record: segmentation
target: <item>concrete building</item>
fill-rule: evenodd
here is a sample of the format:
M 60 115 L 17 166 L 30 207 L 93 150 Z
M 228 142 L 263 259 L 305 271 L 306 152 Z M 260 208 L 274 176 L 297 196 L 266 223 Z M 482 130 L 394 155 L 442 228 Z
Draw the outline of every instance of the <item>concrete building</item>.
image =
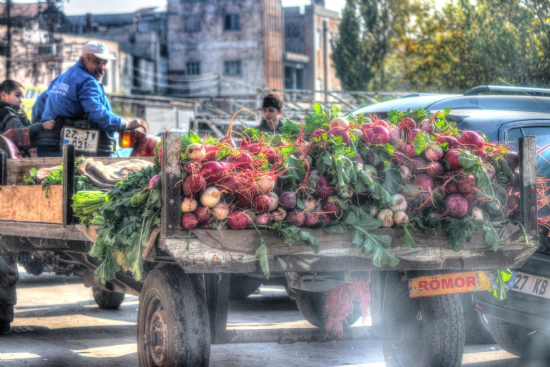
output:
M 336 72 L 331 60 L 332 48 L 331 42 L 338 33 L 338 27 L 340 20 L 338 13 L 324 8 L 324 0 L 313 0 L 312 5 L 306 6 L 305 11 L 301 12 L 299 7 L 284 7 L 285 33 L 285 89 L 331 90 L 337 90 L 341 88 L 340 81 L 336 76 Z
M 171 94 L 201 96 L 233 96 L 254 94 L 256 89 L 271 88 L 284 88 L 283 62 L 284 44 L 283 13 L 280 0 L 168 0 L 168 71 Z
M 121 85 L 119 92 L 130 94 L 165 94 L 167 90 L 167 42 L 166 11 L 162 8 L 144 8 L 133 13 L 119 14 L 112 14 L 68 16 L 60 29 L 61 32 L 75 34 L 98 39 L 116 41 L 127 55 L 124 59 L 123 70 L 125 75 L 132 78 L 132 84 Z

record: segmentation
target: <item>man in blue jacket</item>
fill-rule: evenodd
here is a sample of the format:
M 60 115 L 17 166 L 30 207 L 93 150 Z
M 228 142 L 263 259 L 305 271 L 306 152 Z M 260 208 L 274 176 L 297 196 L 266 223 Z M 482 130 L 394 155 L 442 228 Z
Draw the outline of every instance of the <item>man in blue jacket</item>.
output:
M 106 72 L 108 60 L 116 60 L 115 56 L 111 54 L 103 43 L 94 41 L 86 44 L 83 48 L 79 61 L 65 72 L 57 77 L 50 85 L 47 91 L 47 98 L 43 112 L 41 116 L 41 121 L 54 120 L 59 117 L 77 120 L 85 118 L 89 122 L 95 125 L 102 131 L 106 132 L 108 137 L 113 138 L 115 132 L 120 130 L 142 128 L 147 131 L 148 127 L 144 121 L 135 119 L 130 121 L 126 121 L 112 112 L 111 106 L 101 83 L 102 79 Z M 37 140 L 38 156 L 61 156 L 59 135 L 44 135 L 42 139 Z

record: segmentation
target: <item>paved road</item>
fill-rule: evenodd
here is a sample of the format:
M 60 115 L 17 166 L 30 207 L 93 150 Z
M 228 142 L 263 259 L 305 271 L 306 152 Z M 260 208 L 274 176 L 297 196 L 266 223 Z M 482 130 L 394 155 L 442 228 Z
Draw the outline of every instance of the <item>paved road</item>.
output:
M 19 284 L 16 320 L 10 333 L 0 337 L 0 366 L 58 367 L 71 366 L 118 367 L 138 366 L 135 338 L 138 297 L 127 296 L 120 309 L 115 311 L 101 310 L 95 305 L 90 289 L 83 286 L 77 279 L 49 276 L 32 277 L 22 273 L 22 279 Z M 278 344 L 271 343 L 257 344 L 212 345 L 210 367 L 239 367 L 243 366 L 280 367 L 344 367 L 384 367 L 381 341 L 346 341 L 345 342 Z M 283 287 L 266 287 L 261 289 L 261 293 L 242 301 L 230 303 L 229 328 L 248 328 L 266 323 L 272 327 L 311 327 L 300 315 L 294 302 L 287 298 Z M 496 345 L 466 346 L 463 366 L 476 367 L 540 367 L 548 365 L 543 362 L 530 362 L 521 360 L 502 350 Z

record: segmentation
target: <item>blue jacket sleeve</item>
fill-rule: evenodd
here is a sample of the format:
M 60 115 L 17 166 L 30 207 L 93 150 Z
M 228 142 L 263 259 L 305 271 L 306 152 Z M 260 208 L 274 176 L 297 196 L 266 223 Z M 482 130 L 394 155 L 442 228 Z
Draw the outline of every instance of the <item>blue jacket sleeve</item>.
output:
M 32 108 L 32 119 L 31 117 L 32 122 L 40 122 L 41 120 L 42 115 L 44 111 L 47 97 L 48 96 L 47 91 L 45 91 L 39 95 L 35 102 L 35 103 Z
M 105 106 L 102 101 L 103 91 L 98 89 L 97 84 L 93 81 L 90 80 L 85 82 L 81 87 L 79 98 L 81 105 L 86 113 L 88 114 L 88 120 L 97 124 L 102 130 L 111 132 L 121 130 L 123 125 L 122 118 L 116 115 Z

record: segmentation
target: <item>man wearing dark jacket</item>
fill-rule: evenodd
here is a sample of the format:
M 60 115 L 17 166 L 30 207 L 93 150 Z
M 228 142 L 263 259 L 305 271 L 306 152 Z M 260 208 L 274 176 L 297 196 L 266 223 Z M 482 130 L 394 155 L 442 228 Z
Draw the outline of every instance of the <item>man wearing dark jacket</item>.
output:
M 63 117 L 76 120 L 86 118 L 88 122 L 96 125 L 101 131 L 105 131 L 110 138 L 114 137 L 114 133 L 119 130 L 142 128 L 147 131 L 148 127 L 144 121 L 135 119 L 127 122 L 112 112 L 111 106 L 101 83 L 102 79 L 106 72 L 108 60 L 116 60 L 115 56 L 111 54 L 102 42 L 89 42 L 83 48 L 79 61 L 65 72 L 57 77 L 50 85 L 47 91 L 47 97 L 44 110 L 41 117 L 41 121 L 45 121 Z M 52 145 L 47 148 L 38 146 L 38 156 L 50 156 L 61 155 L 61 150 Z

